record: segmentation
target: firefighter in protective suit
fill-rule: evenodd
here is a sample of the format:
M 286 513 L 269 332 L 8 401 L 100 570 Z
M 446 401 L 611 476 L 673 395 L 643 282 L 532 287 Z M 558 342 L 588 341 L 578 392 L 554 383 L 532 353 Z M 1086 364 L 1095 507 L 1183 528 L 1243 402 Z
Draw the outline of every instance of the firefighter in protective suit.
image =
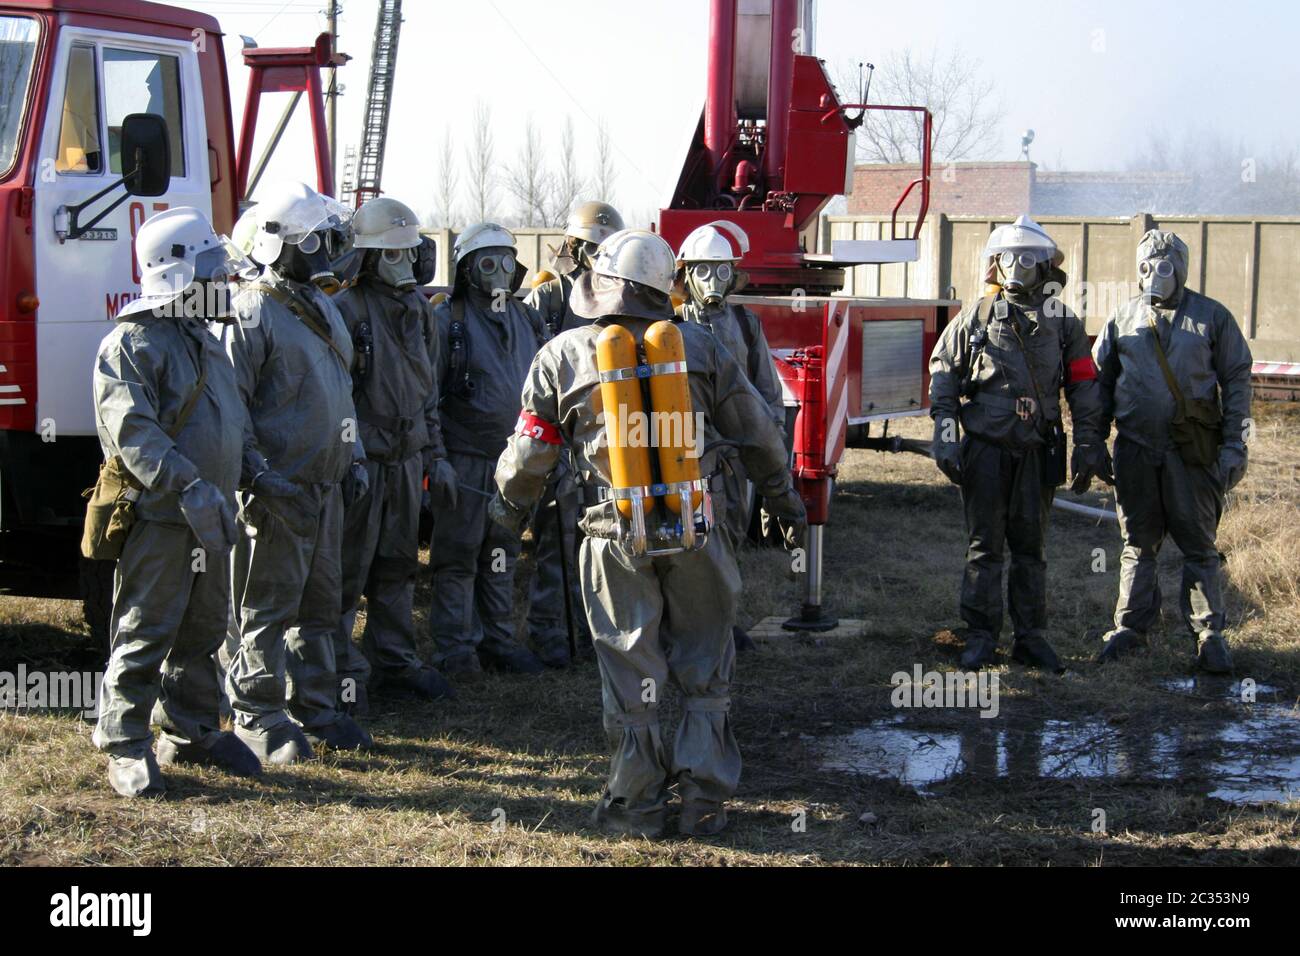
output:
M 513 582 L 521 540 L 488 519 L 495 463 L 518 419 L 519 391 L 543 337 L 540 316 L 514 296 L 527 270 L 517 260 L 514 236 L 496 223 L 478 223 L 460 233 L 453 251 L 455 274 L 452 296 L 436 305 L 439 411 L 443 441 L 457 482 L 458 505 L 434 501 L 433 514 L 431 632 L 436 648 L 435 663 L 447 677 L 476 680 L 485 666 L 513 673 L 540 673 L 545 665 L 512 637 Z
M 737 263 L 748 251 L 748 236 L 736 224 L 722 220 L 698 228 L 688 235 L 677 255 L 678 279 L 688 294 L 680 309 L 681 319 L 707 328 L 743 367 L 749 380 L 766 404 L 776 425 L 784 436 L 786 416 L 781 386 L 762 326 L 754 312 L 727 300 L 742 282 Z M 721 477 L 722 491 L 714 503 L 720 529 L 735 553 L 748 536 L 754 494 L 738 455 L 731 450 L 724 454 L 725 463 Z M 733 629 L 738 650 L 746 650 L 754 646 L 746 633 L 738 626 Z
M 252 258 L 267 268 L 260 280 L 245 287 L 235 302 L 239 321 L 223 328 L 222 337 L 252 421 L 256 454 L 245 456 L 239 499 L 242 534 L 234 551 L 232 578 L 239 646 L 227 674 L 227 690 L 234 713 L 236 734 L 265 762 L 284 765 L 312 755 L 312 744 L 344 749 L 369 748 L 370 736 L 339 708 L 334 643 L 342 610 L 341 545 L 344 504 L 363 495 L 368 481 L 351 388 L 352 345 L 341 317 L 326 292 L 339 284 L 330 266 L 333 239 L 349 212 L 301 183 L 286 183 L 260 202 Z
M 573 612 L 581 608 L 575 559 L 576 513 L 579 505 L 567 464 L 563 459 L 550 487 L 539 502 L 533 524 L 536 571 L 530 586 L 528 620 L 529 637 L 541 660 L 550 667 L 563 667 L 569 663 L 567 623 L 561 615 L 565 612 L 564 583 L 566 576 L 570 584 L 569 610 Z M 569 303 L 574 281 L 587 270 L 600 243 L 625 226 L 621 216 L 613 206 L 597 200 L 580 203 L 568 217 L 563 244 L 553 263 L 554 273 L 533 287 L 525 301 L 542 315 L 549 337 L 587 322 L 572 313 Z M 561 564 L 561 560 L 568 562 L 568 574 Z M 578 632 L 586 629 L 574 622 Z
M 1199 666 L 1209 673 L 1230 673 L 1233 663 L 1223 632 L 1225 621 L 1215 538 L 1225 496 L 1245 475 L 1247 464 L 1247 419 L 1250 413 L 1252 354 L 1231 312 L 1218 302 L 1187 288 L 1188 246 L 1172 232 L 1150 230 L 1137 249 L 1140 294 L 1117 309 L 1096 340 L 1094 351 L 1103 406 L 1102 435 L 1108 435 L 1113 420 L 1118 432 L 1114 450 L 1117 509 L 1124 543 L 1114 629 L 1105 635 L 1100 660 L 1107 661 L 1144 646 L 1161 606 L 1156 558 L 1167 533 L 1184 555 L 1179 610 L 1195 641 Z M 1189 443 L 1177 423 L 1200 429 L 1201 442 Z
M 1083 493 L 1095 477 L 1112 481 L 1109 458 L 1100 431 L 1101 403 L 1084 325 L 1056 296 L 1065 280 L 1058 247 L 1038 224 L 1024 216 L 993 231 L 986 247 L 987 280 L 1000 286 L 947 325 L 930 359 L 931 416 L 934 420 L 933 456 L 942 472 L 961 489 L 969 545 L 961 592 L 961 613 L 968 632 L 961 666 L 975 670 L 993 662 L 1003 618 L 1002 577 L 1005 550 L 1011 550 L 1008 602 L 1013 628 L 1012 659 L 1057 673 L 1060 661 L 1044 635 L 1047 623 L 1045 541 L 1049 509 L 1056 487 L 1065 482 L 1065 436 L 1061 424 L 1060 391 L 1064 389 L 1073 420 L 1072 491 Z
M 660 237 L 642 230 L 625 230 L 605 240 L 591 269 L 576 280 L 571 306 L 577 316 L 595 321 L 552 338 L 539 353 L 524 385 L 519 426 L 498 463 L 493 516 L 509 527 L 520 528 L 543 491 L 565 447 L 573 456 L 584 500 L 580 569 L 584 602 L 601 675 L 604 723 L 613 753 L 606 789 L 593 813 L 595 826 L 614 832 L 654 836 L 663 833 L 670 785 L 676 783 L 683 804 L 679 827 L 684 834 L 718 833 L 726 824 L 725 802 L 736 790 L 742 763 L 728 715 L 735 658 L 731 630 L 741 583 L 734 557 L 721 535 L 709 534 L 704 548 L 661 556 L 633 555 L 620 539 L 618 503 L 611 495 L 612 475 L 597 361 L 597 340 L 608 324 L 619 323 L 640 343 L 654 322 L 672 318 L 673 251 Z M 716 338 L 695 324 L 680 324 L 694 414 L 703 419 L 702 443 L 732 440 L 774 514 L 789 522 L 789 540 L 798 539 L 805 516 L 802 502 L 792 487 L 782 438 L 766 404 L 748 382 L 743 368 Z M 658 707 L 661 690 L 671 678 L 681 690 L 683 717 L 669 752 L 661 735 Z
M 213 656 L 225 633 L 230 604 L 228 557 L 237 535 L 233 502 L 248 432 L 248 416 L 236 387 L 233 369 L 204 322 L 230 321 L 229 276 L 252 265 L 212 229 L 200 211 L 183 206 L 157 214 L 140 228 L 135 250 L 142 277 L 142 295 L 120 311 L 97 356 L 93 380 L 97 431 L 107 462 L 119 462 L 135 486 L 134 519 L 117 559 L 111 632 L 112 652 L 104 679 L 94 744 L 110 755 L 108 777 L 113 788 L 125 797 L 152 794 L 166 789 L 157 764 L 208 764 L 242 775 L 260 774 L 259 760 L 233 734 L 220 732 L 218 671 Z M 154 758 L 151 722 L 161 727 Z
M 335 647 L 343 703 L 355 713 L 364 713 L 371 660 L 387 680 L 429 700 L 448 696 L 452 689 L 437 671 L 416 653 L 413 608 L 415 579 L 419 566 L 418 529 L 424 478 L 428 475 L 432 501 L 452 509 L 458 504 L 455 474 L 445 455 L 439 426 L 435 372 L 438 360 L 433 310 L 419 289 L 414 271 L 421 242 L 418 217 L 407 205 L 383 196 L 363 203 L 352 221 L 352 246 L 360 256 L 356 283 L 333 298 L 353 339 L 353 393 L 369 477 L 369 492 L 344 514 L 343 615 Z M 368 599 L 363 657 L 351 638 L 358 603 L 363 593 Z

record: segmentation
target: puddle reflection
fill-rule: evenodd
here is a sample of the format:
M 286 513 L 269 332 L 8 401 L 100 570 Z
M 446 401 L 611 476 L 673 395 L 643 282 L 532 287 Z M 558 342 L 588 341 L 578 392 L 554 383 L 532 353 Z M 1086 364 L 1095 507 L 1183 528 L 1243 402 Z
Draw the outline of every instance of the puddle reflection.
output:
M 1239 682 L 1210 683 L 1191 679 L 1167 683 L 1166 689 L 1240 703 L 1239 716 L 1205 720 L 1185 727 L 1154 728 L 1111 723 L 1098 716 L 1077 721 L 1020 719 L 1008 709 L 999 720 L 981 720 L 973 713 L 966 729 L 925 727 L 924 716 L 900 714 L 844 735 L 817 740 L 811 744 L 822 758 L 822 770 L 896 780 L 923 795 L 932 796 L 937 786 L 960 777 L 1023 779 L 1107 779 L 1180 783 L 1232 803 L 1282 803 L 1300 799 L 1300 710 L 1280 703 L 1242 703 Z M 1276 689 L 1261 685 L 1254 688 L 1257 701 L 1277 697 Z

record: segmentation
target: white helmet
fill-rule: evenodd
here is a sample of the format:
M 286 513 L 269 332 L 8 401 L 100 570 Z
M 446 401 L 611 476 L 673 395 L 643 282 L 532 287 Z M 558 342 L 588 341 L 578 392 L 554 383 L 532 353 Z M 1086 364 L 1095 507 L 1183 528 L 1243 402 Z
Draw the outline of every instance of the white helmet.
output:
M 419 219 L 411 208 L 398 200 L 387 197 L 377 197 L 366 202 L 357 211 L 352 221 L 354 249 L 409 249 L 420 245 Z
M 592 261 L 592 271 L 597 274 L 631 281 L 658 291 L 667 297 L 672 292 L 676 268 L 676 261 L 672 249 L 662 237 L 648 230 L 625 229 L 613 234 L 601 244 Z
M 464 257 L 480 249 L 496 247 L 509 248 L 517 253 L 515 236 L 497 223 L 483 222 L 469 226 L 459 234 L 453 248 L 453 259 L 457 266 Z
M 1061 255 L 1056 244 L 1042 227 L 1027 215 L 1022 215 L 1012 224 L 998 227 L 991 233 L 984 251 L 985 259 L 993 259 L 1005 251 L 1033 253 L 1041 261 L 1058 263 Z
M 528 270 L 518 259 L 515 236 L 497 223 L 483 222 L 469 226 L 458 236 L 453 248 L 454 269 L 453 290 L 458 292 L 466 286 L 467 278 L 461 264 L 468 256 L 480 250 L 492 248 L 508 249 L 511 254 L 502 256 L 502 265 L 507 272 L 514 270 L 506 278 L 511 295 L 518 291 Z
M 230 276 L 252 270 L 256 267 L 224 237 L 215 233 L 209 220 L 200 210 L 192 207 L 175 207 L 156 214 L 141 225 L 136 238 L 136 258 L 141 274 L 141 295 L 119 311 L 117 319 L 164 306 L 178 298 L 196 279 L 228 282 Z
M 596 201 L 588 201 L 577 206 L 569 216 L 565 229 L 565 235 L 598 245 L 614 233 L 625 228 L 624 221 L 616 209 L 607 203 Z
M 273 265 L 280 257 L 284 244 L 299 245 L 312 233 L 332 229 L 344 230 L 351 218 L 351 212 L 339 202 L 317 192 L 301 182 L 289 181 L 267 190 L 271 198 L 261 201 L 253 208 L 258 224 L 251 255 L 256 262 L 266 266 Z
M 749 252 L 748 236 L 737 224 L 724 220 L 718 220 L 695 229 L 686 237 L 677 255 L 677 262 L 737 262 Z

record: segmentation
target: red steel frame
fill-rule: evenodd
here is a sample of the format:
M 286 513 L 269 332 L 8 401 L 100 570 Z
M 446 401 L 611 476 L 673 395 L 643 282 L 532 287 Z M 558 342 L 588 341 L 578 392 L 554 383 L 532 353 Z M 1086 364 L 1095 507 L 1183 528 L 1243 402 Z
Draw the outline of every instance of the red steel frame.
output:
M 313 137 L 318 191 L 325 195 L 334 196 L 334 177 L 326 127 L 321 68 L 344 65 L 348 58 L 342 54 L 332 54 L 329 34 L 321 33 L 311 48 L 289 48 L 245 49 L 243 55 L 245 63 L 251 71 L 240 137 L 237 171 L 237 195 L 245 199 L 251 169 L 254 138 L 262 93 L 276 92 L 307 93 Z

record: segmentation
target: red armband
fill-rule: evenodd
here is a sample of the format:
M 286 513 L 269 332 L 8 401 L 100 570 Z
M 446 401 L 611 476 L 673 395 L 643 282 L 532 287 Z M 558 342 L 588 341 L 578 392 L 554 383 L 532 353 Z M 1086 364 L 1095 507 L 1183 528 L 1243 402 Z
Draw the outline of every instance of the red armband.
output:
M 1097 379 L 1097 369 L 1092 357 L 1088 355 L 1070 362 L 1066 371 L 1066 384 L 1070 384 Z
M 563 440 L 557 426 L 546 421 L 526 411 L 521 411 L 516 428 L 516 434 L 554 445 L 563 444 Z

